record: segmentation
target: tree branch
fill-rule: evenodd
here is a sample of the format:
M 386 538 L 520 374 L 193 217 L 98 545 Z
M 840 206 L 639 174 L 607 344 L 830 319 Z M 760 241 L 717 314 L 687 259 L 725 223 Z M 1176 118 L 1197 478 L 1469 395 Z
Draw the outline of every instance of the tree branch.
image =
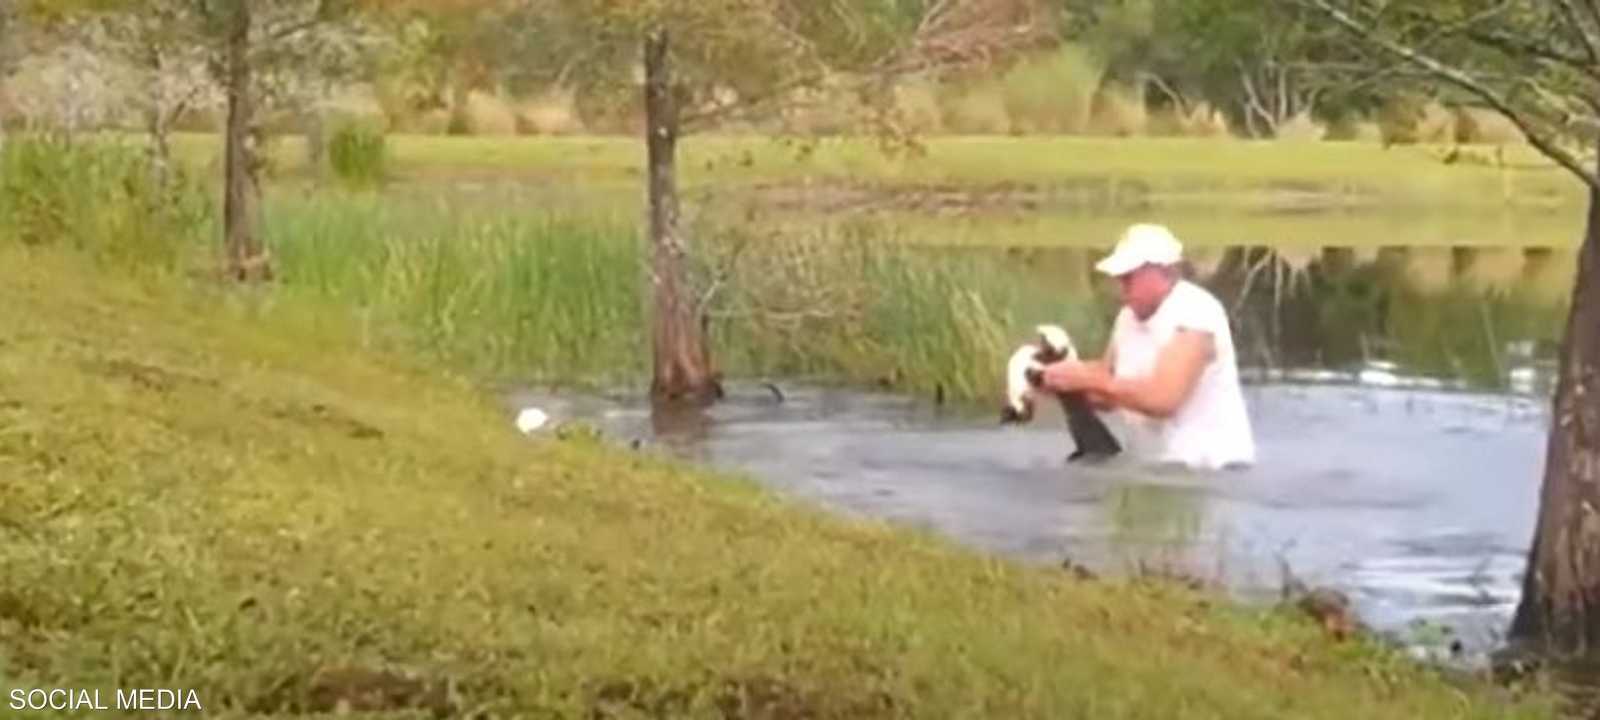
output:
M 1190 111 L 1190 102 L 1155 73 L 1143 72 L 1139 77 L 1152 84 L 1164 93 L 1173 103 L 1180 113 L 1186 116 Z
M 1596 48 L 1600 53 L 1600 9 L 1593 0 L 1589 0 L 1584 6 L 1591 22 L 1591 27 L 1580 24 L 1575 25 L 1580 34 L 1581 39 L 1588 45 Z M 1570 2 L 1570 0 L 1563 0 L 1563 2 Z
M 330 0 L 319 0 L 309 17 L 296 23 L 291 24 L 285 27 L 273 29 L 267 33 L 270 42 L 274 42 L 283 40 L 300 33 L 311 29 L 327 21 L 333 12 L 333 7 Z
M 1322 13 L 1361 39 L 1429 71 L 1433 75 L 1478 97 L 1517 126 L 1539 151 L 1572 173 L 1594 191 L 1600 191 L 1600 179 L 1595 172 L 1585 167 L 1575 155 L 1557 146 L 1553 138 L 1535 128 L 1527 114 L 1514 107 L 1506 97 L 1460 69 L 1446 64 L 1430 56 L 1380 36 L 1375 29 L 1364 26 L 1345 12 L 1329 4 L 1327 0 L 1298 0 L 1304 4 Z
M 1578 34 L 1588 56 L 1589 62 L 1593 64 L 1600 64 L 1600 43 L 1584 29 L 1578 11 L 1573 5 L 1571 0 L 1553 0 L 1568 22 Z
M 828 76 L 828 72 L 824 70 L 800 76 L 774 86 L 761 93 L 693 112 L 683 113 L 680 123 L 685 132 L 692 132 L 704 124 L 726 119 L 736 113 L 753 111 L 766 103 L 777 101 L 785 94 L 793 90 L 824 81 Z
M 1526 41 L 1519 40 L 1504 33 L 1481 31 L 1469 31 L 1464 34 L 1469 40 L 1494 49 L 1511 56 L 1526 56 L 1551 63 L 1577 71 L 1593 79 L 1600 80 L 1600 66 L 1592 59 L 1585 59 L 1563 53 L 1553 48 Z
M 1248 69 L 1242 61 L 1235 63 L 1239 70 L 1239 78 L 1246 95 L 1244 106 L 1248 126 L 1252 136 L 1260 136 L 1255 130 L 1254 117 L 1258 116 L 1267 124 L 1269 131 L 1275 134 L 1277 125 L 1271 114 L 1263 105 Z

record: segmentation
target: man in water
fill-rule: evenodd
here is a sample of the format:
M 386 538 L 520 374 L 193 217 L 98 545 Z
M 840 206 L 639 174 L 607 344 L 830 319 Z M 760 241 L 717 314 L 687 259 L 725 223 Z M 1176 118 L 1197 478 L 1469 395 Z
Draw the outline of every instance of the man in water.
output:
M 1134 224 L 1124 232 L 1112 254 L 1097 263 L 1096 270 L 1119 280 L 1122 304 L 1103 358 L 1097 361 L 1062 361 L 1045 368 L 1043 386 L 1057 392 L 1085 391 L 1101 410 L 1119 410 L 1128 428 L 1130 449 L 1160 462 L 1175 463 L 1202 470 L 1254 464 L 1256 448 L 1240 384 L 1231 332 L 1225 308 L 1211 293 L 1181 276 L 1182 245 L 1166 227 L 1150 224 Z

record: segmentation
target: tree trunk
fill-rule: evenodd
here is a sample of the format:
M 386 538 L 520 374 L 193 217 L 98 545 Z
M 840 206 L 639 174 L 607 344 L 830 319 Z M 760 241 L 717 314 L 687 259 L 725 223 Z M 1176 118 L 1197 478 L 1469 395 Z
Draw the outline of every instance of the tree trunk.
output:
M 249 36 L 251 28 L 250 2 L 233 3 L 227 50 L 227 89 L 228 109 L 226 126 L 224 227 L 229 273 L 241 282 L 270 278 L 270 268 L 261 246 L 255 222 L 257 160 L 252 145 L 251 127 L 254 111 L 251 95 L 251 70 L 249 54 Z
M 1560 374 L 1553 403 L 1553 419 L 1547 446 L 1538 520 L 1524 578 L 1522 595 L 1510 630 L 1510 639 L 1524 649 L 1561 654 L 1588 654 L 1600 650 L 1600 191 L 1590 189 L 1589 212 L 1559 365 Z
M 446 131 L 447 135 L 468 135 L 473 131 L 470 113 L 470 87 L 458 68 L 452 73 L 450 88 L 450 108 Z
M 653 365 L 652 398 L 658 401 L 712 401 L 721 395 L 704 332 L 687 278 L 686 249 L 678 228 L 678 201 L 675 182 L 675 154 L 678 130 L 678 108 L 672 95 L 666 30 L 655 30 L 645 40 L 645 99 L 648 164 L 649 230 L 652 251 L 651 278 L 653 297 Z
M 318 181 L 325 180 L 327 172 L 327 144 L 326 123 L 323 109 L 319 105 L 306 109 L 301 117 L 301 122 L 306 144 L 306 158 L 312 174 Z
M 149 155 L 151 164 L 152 180 L 158 190 L 164 193 L 168 188 L 170 180 L 170 140 L 165 111 L 158 102 L 147 116 L 147 128 L 150 142 Z
M 170 147 L 168 134 L 167 109 L 164 95 L 161 85 L 162 74 L 165 70 L 161 52 L 157 50 L 151 50 L 146 58 L 146 70 L 151 73 L 146 90 L 149 94 L 149 108 L 146 119 L 150 143 L 149 158 L 151 163 L 152 181 L 157 189 L 163 193 L 167 190 L 169 178 Z

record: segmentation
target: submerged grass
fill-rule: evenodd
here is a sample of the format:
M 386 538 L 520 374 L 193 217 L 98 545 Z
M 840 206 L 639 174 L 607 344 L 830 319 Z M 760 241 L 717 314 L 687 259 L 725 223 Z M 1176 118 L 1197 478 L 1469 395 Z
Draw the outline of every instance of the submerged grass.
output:
M 1335 644 L 1289 616 L 1228 609 L 1180 588 L 1154 583 L 1091 582 L 964 552 L 923 534 L 833 519 L 776 500 L 747 483 L 596 444 L 582 434 L 526 440 L 493 408 L 434 369 L 357 347 L 356 332 L 328 303 L 167 283 L 138 285 L 61 250 L 0 247 L 0 564 L 9 582 L 0 595 L 0 669 L 8 687 L 192 688 L 208 717 L 275 716 L 334 709 L 341 700 L 400 716 L 402 706 L 427 706 L 461 717 L 697 717 L 1493 718 L 1545 716 L 1538 705 L 1507 706 L 1479 687 L 1452 687 L 1390 652 L 1359 643 Z

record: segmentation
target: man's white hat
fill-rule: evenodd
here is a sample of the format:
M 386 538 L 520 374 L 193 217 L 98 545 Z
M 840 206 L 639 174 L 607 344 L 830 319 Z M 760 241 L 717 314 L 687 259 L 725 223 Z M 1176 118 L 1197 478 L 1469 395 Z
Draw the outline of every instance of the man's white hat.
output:
M 1095 267 L 1098 271 L 1111 276 L 1120 276 L 1147 264 L 1170 265 L 1180 262 L 1182 258 L 1182 245 L 1167 227 L 1157 224 L 1139 223 L 1126 229 L 1111 254 L 1098 262 Z

